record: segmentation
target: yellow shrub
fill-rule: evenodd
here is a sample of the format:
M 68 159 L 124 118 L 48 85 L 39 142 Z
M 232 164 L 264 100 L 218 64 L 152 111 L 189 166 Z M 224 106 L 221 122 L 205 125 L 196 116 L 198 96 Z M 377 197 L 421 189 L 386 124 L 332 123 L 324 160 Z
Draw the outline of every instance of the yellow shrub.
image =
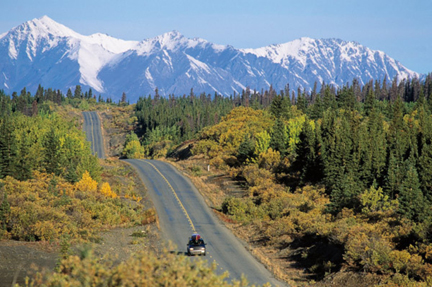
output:
M 194 155 L 203 154 L 207 157 L 209 158 L 213 158 L 221 154 L 222 152 L 222 148 L 215 141 L 209 140 L 201 140 L 193 147 L 192 152 Z
M 81 180 L 75 184 L 76 189 L 81 191 L 96 192 L 97 190 L 97 185 L 98 185 L 96 181 L 92 179 L 88 171 L 85 171 L 85 172 L 83 175 Z
M 116 196 L 118 195 L 114 192 L 112 190 L 108 182 L 104 182 L 101 187 L 100 190 L 101 193 L 107 197 L 114 198 L 118 197 Z
M 259 166 L 264 169 L 271 170 L 272 170 L 278 166 L 280 162 L 280 155 L 279 151 L 276 151 L 271 148 L 269 148 L 269 149 L 259 154 L 258 161 Z

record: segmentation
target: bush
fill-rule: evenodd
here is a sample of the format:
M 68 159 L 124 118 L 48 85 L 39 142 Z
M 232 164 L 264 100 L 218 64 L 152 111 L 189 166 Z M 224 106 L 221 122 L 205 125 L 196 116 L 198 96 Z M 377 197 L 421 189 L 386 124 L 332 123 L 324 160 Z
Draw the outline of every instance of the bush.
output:
M 93 251 L 87 248 L 80 250 L 80 255 L 71 255 L 61 261 L 57 272 L 46 271 L 40 272 L 30 279 L 27 286 L 168 286 L 248 286 L 246 279 L 239 281 L 233 280 L 230 284 L 224 279 L 228 277 L 227 271 L 221 275 L 216 275 L 216 271 L 217 267 L 215 262 L 208 267 L 207 261 L 201 260 L 190 261 L 187 257 L 178 255 L 165 251 L 161 254 L 157 256 L 151 252 L 140 252 L 127 261 L 116 264 L 114 260 L 110 258 L 105 258 L 101 260 L 96 256 L 93 255 Z
M 190 167 L 190 169 L 193 175 L 198 177 L 202 175 L 202 170 L 200 166 L 194 166 Z
M 5 223 L 5 228 L 0 228 L 2 238 L 12 238 L 17 240 L 36 241 L 55 241 L 66 235 L 73 239 L 82 239 L 87 240 L 95 237 L 96 233 L 104 227 L 113 227 L 121 225 L 140 225 L 155 221 L 154 211 L 144 210 L 143 206 L 136 205 L 132 208 L 127 205 L 118 197 L 112 198 L 114 194 L 103 194 L 103 190 L 107 191 L 109 185 L 103 183 L 100 194 L 97 190 L 97 184 L 86 172 L 82 180 L 74 185 L 59 177 L 42 173 L 35 172 L 32 180 L 24 181 L 19 181 L 11 177 L 6 177 L 2 182 L 3 186 L 0 190 L 0 198 L 7 194 L 8 203 L 10 208 L 3 213 L 2 223 Z

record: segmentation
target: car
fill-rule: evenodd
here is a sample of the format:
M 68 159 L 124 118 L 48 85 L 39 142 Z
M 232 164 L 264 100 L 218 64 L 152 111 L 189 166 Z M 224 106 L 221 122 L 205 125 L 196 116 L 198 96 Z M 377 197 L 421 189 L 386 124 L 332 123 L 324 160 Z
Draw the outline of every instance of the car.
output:
M 189 238 L 189 240 L 187 244 L 187 254 L 188 256 L 195 255 L 202 255 L 206 256 L 206 245 L 204 241 L 199 234 L 195 233 Z

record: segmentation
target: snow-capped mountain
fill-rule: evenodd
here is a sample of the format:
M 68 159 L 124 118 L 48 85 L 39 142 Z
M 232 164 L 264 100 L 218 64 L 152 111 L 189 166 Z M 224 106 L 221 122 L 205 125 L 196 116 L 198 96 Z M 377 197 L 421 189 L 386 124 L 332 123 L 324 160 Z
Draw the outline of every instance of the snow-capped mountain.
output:
M 116 100 L 125 92 L 130 102 L 136 102 L 138 97 L 153 94 L 157 86 L 160 95 L 176 94 L 175 95 L 189 94 L 192 87 L 195 93 L 217 93 L 227 95 L 240 92 L 247 87 L 258 90 L 267 89 L 271 84 L 275 90 L 283 89 L 288 82 L 293 89 L 299 87 L 310 89 L 315 82 L 342 85 L 356 78 L 363 84 L 372 79 L 397 79 L 420 77 L 418 73 L 411 71 L 381 51 L 375 51 L 354 42 L 348 42 L 336 39 L 320 39 L 301 38 L 287 43 L 255 49 L 237 49 L 233 47 L 214 44 L 199 38 L 189 39 L 175 31 L 141 41 L 125 41 L 102 34 L 83 36 L 45 16 L 38 19 L 34 19 L 12 29 L 8 32 L 0 35 L 0 88 L 6 92 L 19 91 L 25 86 L 30 92 L 35 92 L 39 84 L 46 88 L 50 87 L 64 91 L 79 84 L 85 89 L 91 88 L 104 96 L 109 96 Z

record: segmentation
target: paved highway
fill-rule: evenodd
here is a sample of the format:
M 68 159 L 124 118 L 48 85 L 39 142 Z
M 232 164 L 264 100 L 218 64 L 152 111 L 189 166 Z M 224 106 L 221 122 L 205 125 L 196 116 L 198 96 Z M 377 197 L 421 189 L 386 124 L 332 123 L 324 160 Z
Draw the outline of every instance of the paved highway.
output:
M 207 245 L 207 258 L 210 262 L 215 261 L 218 265 L 218 273 L 229 272 L 231 279 L 240 279 L 243 273 L 250 283 L 261 284 L 269 282 L 274 286 L 284 286 L 284 284 L 276 280 L 269 271 L 252 256 L 239 241 L 216 217 L 204 201 L 202 197 L 193 184 L 169 163 L 153 160 L 129 159 L 125 160 L 135 168 L 148 189 L 158 214 L 162 233 L 169 240 L 177 246 L 176 252 L 181 256 L 185 254 L 187 241 L 191 234 L 196 231 L 203 237 Z
M 83 130 L 86 132 L 86 139 L 91 142 L 91 146 L 92 154 L 96 155 L 100 158 L 105 158 L 104 145 L 101 129 L 101 125 L 99 117 L 96 112 L 83 112 L 84 120 Z
M 220 275 L 227 270 L 230 274 L 229 279 L 240 280 L 243 273 L 250 283 L 261 285 L 268 282 L 273 286 L 285 286 L 285 284 L 276 280 L 269 271 L 250 254 L 240 242 L 216 217 L 193 184 L 169 163 L 153 160 L 129 159 L 125 161 L 134 167 L 147 188 L 158 214 L 160 225 L 164 239 L 171 242 L 177 246 L 175 252 L 181 256 L 185 256 L 187 241 L 193 232 L 198 232 L 203 238 L 207 245 L 207 256 L 202 258 L 206 258 L 210 262 L 216 261 L 218 267 L 217 271 Z M 87 140 L 92 142 L 92 151 L 100 157 L 105 157 L 99 117 L 95 112 L 83 112 L 84 118 L 84 130 L 87 134 Z

